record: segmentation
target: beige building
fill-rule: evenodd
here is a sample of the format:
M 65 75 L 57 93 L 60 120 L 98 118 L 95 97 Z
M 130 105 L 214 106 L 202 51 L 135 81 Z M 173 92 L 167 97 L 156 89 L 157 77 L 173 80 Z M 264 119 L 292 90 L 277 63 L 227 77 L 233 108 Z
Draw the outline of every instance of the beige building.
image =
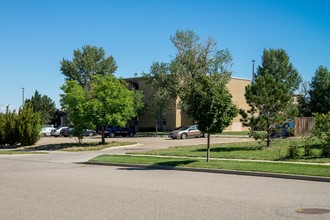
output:
M 156 117 L 146 112 L 142 115 L 140 115 L 135 123 L 135 127 L 140 130 L 156 129 L 156 124 L 164 130 L 172 130 L 175 128 L 186 125 L 190 125 L 194 124 L 194 121 L 186 117 L 178 106 L 179 102 L 180 101 L 176 100 L 171 103 L 166 113 L 161 120 L 156 120 Z M 240 108 L 247 110 L 249 106 L 246 102 L 244 95 L 246 85 L 250 84 L 252 80 L 232 77 L 227 86 L 228 86 L 229 92 L 231 93 L 233 102 Z M 133 78 L 124 79 L 132 86 L 136 89 L 141 90 L 146 98 L 147 96 L 152 93 L 150 86 L 146 83 L 145 79 L 141 77 Z M 246 130 L 248 129 L 243 127 L 240 121 L 240 116 L 237 116 L 229 127 L 226 128 L 226 131 L 239 131 Z

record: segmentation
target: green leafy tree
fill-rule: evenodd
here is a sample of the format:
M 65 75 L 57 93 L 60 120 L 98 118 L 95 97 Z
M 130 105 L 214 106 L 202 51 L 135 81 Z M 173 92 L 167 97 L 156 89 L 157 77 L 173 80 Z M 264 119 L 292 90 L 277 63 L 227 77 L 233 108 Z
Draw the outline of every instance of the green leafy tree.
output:
M 61 103 L 67 113 L 69 123 L 74 127 L 73 135 L 77 137 L 80 143 L 82 140 L 82 131 L 93 123 L 91 120 L 88 110 L 88 102 L 93 98 L 90 93 L 92 81 L 95 76 L 104 76 L 111 75 L 116 71 L 117 67 L 115 60 L 112 56 L 106 57 L 103 48 L 99 48 L 94 46 L 86 45 L 80 49 L 74 50 L 73 59 L 71 60 L 62 59 L 61 64 L 61 73 L 66 76 L 66 83 L 61 87 L 65 94 L 61 96 Z
M 115 60 L 112 56 L 106 57 L 105 54 L 104 49 L 89 45 L 85 45 L 80 49 L 74 50 L 74 52 L 72 61 L 64 59 L 62 59 L 61 64 L 61 68 L 62 74 L 66 76 L 66 80 L 77 80 L 78 84 L 82 86 L 86 89 L 89 90 L 91 78 L 95 75 L 103 75 L 112 74 L 116 71 L 117 67 Z
M 19 111 L 17 117 L 16 129 L 18 137 L 17 138 L 19 143 L 23 146 L 27 146 L 35 144 L 40 138 L 41 119 L 39 113 L 34 111 L 31 103 L 25 103 L 23 107 L 19 109 Z
M 303 83 L 300 90 L 297 101 L 298 101 L 299 116 L 304 117 L 309 117 L 312 115 L 311 110 L 310 102 L 309 89 L 309 83 L 307 82 L 303 82 Z
M 36 90 L 34 94 L 31 98 L 26 100 L 25 103 L 30 103 L 34 111 L 40 113 L 41 119 L 42 124 L 52 124 L 53 119 L 54 121 L 55 114 L 57 110 L 55 106 L 55 102 L 49 97 L 45 95 L 42 96 L 37 90 Z
M 176 92 L 180 99 L 181 107 L 185 114 L 198 123 L 198 126 L 201 131 L 208 134 L 207 149 L 207 161 L 209 161 L 210 155 L 210 134 L 217 132 L 221 133 L 227 126 L 231 124 L 232 120 L 237 114 L 237 109 L 232 102 L 231 97 L 226 87 L 227 83 L 230 78 L 230 73 L 228 69 L 231 65 L 232 57 L 228 49 L 218 50 L 216 47 L 216 42 L 210 38 L 204 43 L 200 43 L 200 38 L 192 31 L 184 31 L 178 30 L 175 35 L 170 38 L 177 50 L 177 54 L 170 64 L 171 73 L 179 84 Z
M 330 157 L 330 111 L 326 113 L 316 113 L 313 115 L 315 119 L 315 123 L 313 129 L 313 134 L 320 139 L 322 146 L 321 152 L 322 156 L 326 157 Z
M 297 108 L 293 103 L 293 93 L 297 88 L 298 90 L 301 79 L 298 73 L 289 60 L 289 57 L 283 49 L 271 49 L 263 51 L 262 64 L 258 69 L 254 80 L 251 85 L 246 86 L 245 97 L 250 107 L 248 113 L 241 111 L 243 118 L 244 125 L 249 125 L 251 128 L 251 134 L 257 139 L 265 139 L 266 141 L 267 147 L 269 147 L 272 139 L 272 133 L 277 130 L 275 129 L 280 125 L 289 119 L 293 119 L 296 114 L 298 113 Z M 261 136 L 255 132 L 257 130 L 267 131 L 266 136 Z
M 81 143 L 83 138 L 83 130 L 87 128 L 92 126 L 92 123 L 89 117 L 87 109 L 88 108 L 87 103 L 88 99 L 87 92 L 77 81 L 73 80 L 66 80 L 65 84 L 61 88 L 65 94 L 61 94 L 61 99 L 60 101 L 62 106 L 68 114 L 68 120 L 70 125 L 74 128 L 73 132 L 73 136 L 78 138 L 79 143 Z
M 170 67 L 169 63 L 164 63 L 154 62 L 150 69 L 149 73 L 144 73 L 143 75 L 147 82 L 151 87 L 153 91 L 149 97 L 146 98 L 148 99 L 147 106 L 147 110 L 148 114 L 153 116 L 155 119 L 156 128 L 156 132 L 158 132 L 158 127 L 157 121 L 161 121 L 162 117 L 167 111 L 170 104 L 176 100 L 178 84 L 178 80 L 171 74 Z
M 186 114 L 197 122 L 199 128 L 202 132 L 207 133 L 207 162 L 210 158 L 210 133 L 221 133 L 226 127 L 230 125 L 234 117 L 237 115 L 238 111 L 236 107 L 231 100 L 231 96 L 226 86 L 228 80 L 228 76 L 216 75 L 199 75 L 199 76 L 191 80 L 188 85 L 189 85 L 182 93 L 181 98 L 182 104 L 182 108 Z
M 105 143 L 104 131 L 106 126 L 110 124 L 116 126 L 125 126 L 128 120 L 129 120 L 136 116 L 138 108 L 135 107 L 141 107 L 141 100 L 142 96 L 129 90 L 124 82 L 111 75 L 94 75 L 91 81 L 90 90 L 86 91 L 77 81 L 73 81 L 67 80 L 65 84 L 61 87 L 65 94 L 61 94 L 61 103 L 66 109 L 69 115 L 69 120 L 72 124 L 77 135 L 82 134 L 83 129 L 89 126 L 101 126 L 102 143 Z
M 330 109 L 330 74 L 329 70 L 325 67 L 321 66 L 319 66 L 315 73 L 315 74 L 310 84 L 309 96 L 310 98 L 310 109 L 312 113 L 327 113 Z
M 98 75 L 95 75 L 91 83 L 90 98 L 87 102 L 88 109 L 88 113 L 95 124 L 101 126 L 102 143 L 105 143 L 104 134 L 105 127 L 110 124 L 116 126 L 125 126 L 128 120 L 132 119 L 137 115 L 137 111 L 133 108 L 138 105 L 143 100 L 134 100 L 134 98 L 143 97 L 139 96 L 134 96 L 132 91 L 129 90 L 125 82 L 118 80 L 115 76 L 111 75 L 102 76 Z
M 173 44 L 177 50 L 177 53 L 175 57 L 172 61 L 170 65 L 171 72 L 179 83 L 180 85 L 177 91 L 178 95 L 189 86 L 190 80 L 201 75 L 221 74 L 225 73 L 229 74 L 228 70 L 232 64 L 232 57 L 228 49 L 222 49 L 220 50 L 216 48 L 216 43 L 213 39 L 209 38 L 205 43 L 200 43 L 200 37 L 190 30 L 184 31 L 178 30 L 174 36 L 171 36 L 171 40 Z

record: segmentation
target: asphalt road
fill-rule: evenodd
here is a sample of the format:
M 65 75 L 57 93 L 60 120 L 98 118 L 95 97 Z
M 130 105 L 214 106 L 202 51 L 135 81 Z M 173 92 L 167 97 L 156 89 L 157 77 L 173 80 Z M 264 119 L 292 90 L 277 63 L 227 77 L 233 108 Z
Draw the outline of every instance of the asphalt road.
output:
M 47 155 L 13 155 L 0 157 L 0 219 L 138 219 L 263 219 L 330 219 L 330 214 L 315 215 L 299 214 L 294 210 L 305 208 L 317 208 L 330 209 L 330 183 L 245 176 L 189 172 L 169 170 L 83 165 L 71 163 L 66 159 L 61 161 L 61 157 L 70 157 L 70 153 L 56 153 Z M 75 154 L 71 154 L 74 159 Z

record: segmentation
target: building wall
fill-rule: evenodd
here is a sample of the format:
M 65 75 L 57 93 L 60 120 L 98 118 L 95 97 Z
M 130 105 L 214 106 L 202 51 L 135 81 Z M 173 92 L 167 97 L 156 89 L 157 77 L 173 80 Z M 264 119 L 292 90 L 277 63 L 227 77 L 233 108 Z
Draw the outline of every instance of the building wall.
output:
M 231 94 L 233 103 L 240 109 L 248 110 L 249 108 L 248 104 L 246 102 L 245 95 L 244 97 L 245 91 L 245 87 L 250 84 L 251 84 L 251 80 L 238 78 L 232 77 L 227 86 L 229 91 Z M 240 121 L 240 117 L 239 115 L 233 119 L 232 125 L 229 126 L 224 130 L 229 131 L 239 131 L 248 130 L 248 128 L 242 126 L 242 124 Z
M 178 107 L 179 99 L 172 101 L 170 105 L 166 114 L 166 123 L 165 130 L 172 130 L 175 128 L 185 125 L 190 125 L 194 124 L 193 120 L 186 117 Z M 246 85 L 250 84 L 251 80 L 232 77 L 227 86 L 230 93 L 231 93 L 233 102 L 238 106 L 236 107 L 246 110 L 250 107 L 247 104 L 244 96 L 245 90 Z M 150 112 L 146 112 L 138 117 L 138 128 L 150 128 L 156 126 L 156 117 L 150 114 Z M 146 97 L 146 102 L 152 94 L 152 90 L 149 85 L 147 85 L 145 81 L 142 77 L 126 79 L 124 80 L 129 81 L 133 81 L 137 82 L 139 90 L 143 91 L 144 96 Z M 229 131 L 238 131 L 247 130 L 247 128 L 243 127 L 240 121 L 240 116 L 238 116 L 233 119 L 232 125 L 229 126 L 224 130 Z

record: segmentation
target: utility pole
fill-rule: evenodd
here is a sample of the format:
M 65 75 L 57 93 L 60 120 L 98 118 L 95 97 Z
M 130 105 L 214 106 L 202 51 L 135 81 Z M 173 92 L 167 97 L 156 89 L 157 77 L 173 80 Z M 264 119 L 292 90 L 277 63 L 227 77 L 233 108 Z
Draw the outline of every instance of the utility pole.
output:
M 253 83 L 255 78 L 254 67 L 255 60 L 252 60 L 252 83 Z
M 23 106 L 25 101 L 24 100 L 24 86 L 22 89 L 22 104 Z

